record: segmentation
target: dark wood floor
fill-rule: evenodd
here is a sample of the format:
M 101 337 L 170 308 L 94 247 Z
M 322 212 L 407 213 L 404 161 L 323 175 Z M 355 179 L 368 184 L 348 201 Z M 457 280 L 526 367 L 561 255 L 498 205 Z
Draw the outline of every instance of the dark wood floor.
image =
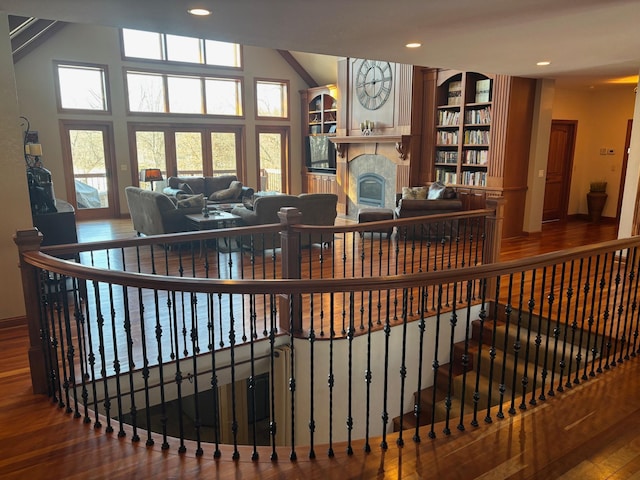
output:
M 336 459 L 327 459 L 324 451 L 318 447 L 318 460 L 308 460 L 304 448 L 298 450 L 298 462 L 290 462 L 288 449 L 279 449 L 279 463 L 269 461 L 269 450 L 260 450 L 260 461 L 251 462 L 249 449 L 241 448 L 241 460 L 231 461 L 230 449 L 224 449 L 221 461 L 212 460 L 213 448 L 206 448 L 202 458 L 197 459 L 189 445 L 187 454 L 180 455 L 173 450 L 162 452 L 159 441 L 152 447 L 131 443 L 131 435 L 120 439 L 64 414 L 44 397 L 31 393 L 27 356 L 28 339 L 25 326 L 0 329 L 0 347 L 3 356 L 0 375 L 0 477 L 12 479 L 69 478 L 85 479 L 108 478 L 176 478 L 265 479 L 288 478 L 325 479 L 329 478 L 488 479 L 640 479 L 640 362 L 636 359 L 619 364 L 613 371 L 574 387 L 571 393 L 552 399 L 528 411 L 481 428 L 431 440 L 424 434 L 419 445 L 408 439 L 404 448 L 397 448 L 391 436 L 389 451 L 381 452 L 376 443 L 371 454 L 363 454 L 361 444 L 355 443 L 355 454 L 350 457 L 344 454 L 344 446 L 335 445 Z M 598 226 L 580 222 L 549 224 L 544 226 L 542 235 L 503 242 L 503 259 L 546 252 L 595 241 L 615 238 L 616 226 L 605 224 Z M 79 238 L 84 240 L 132 235 L 128 221 L 116 221 L 106 226 L 105 222 L 88 222 L 79 225 Z

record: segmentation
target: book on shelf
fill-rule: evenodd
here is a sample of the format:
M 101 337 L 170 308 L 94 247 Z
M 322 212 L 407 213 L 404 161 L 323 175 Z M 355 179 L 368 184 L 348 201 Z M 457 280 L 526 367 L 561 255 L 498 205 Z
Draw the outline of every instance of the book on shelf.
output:
M 457 176 L 456 172 L 452 172 L 444 169 L 436 169 L 435 176 L 437 181 L 444 184 L 456 184 Z
M 453 81 L 449 83 L 448 94 L 448 105 L 462 105 L 462 81 Z
M 468 110 L 465 113 L 465 124 L 488 125 L 491 123 L 491 110 L 489 106 L 482 108 L 478 109 Z
M 491 79 L 484 79 L 476 81 L 476 88 L 475 103 L 482 103 L 490 101 L 491 85 Z
M 459 118 L 460 114 L 459 110 L 454 111 L 448 110 L 440 110 L 438 118 L 438 124 L 444 126 L 457 126 L 459 123 Z

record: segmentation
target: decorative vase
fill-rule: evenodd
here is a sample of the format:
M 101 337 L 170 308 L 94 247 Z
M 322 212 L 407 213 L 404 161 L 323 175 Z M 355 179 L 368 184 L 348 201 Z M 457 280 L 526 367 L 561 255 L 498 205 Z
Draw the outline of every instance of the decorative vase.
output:
M 592 182 L 590 191 L 587 194 L 587 204 L 590 221 L 597 224 L 600 221 L 602 214 L 608 195 L 606 192 L 606 182 Z

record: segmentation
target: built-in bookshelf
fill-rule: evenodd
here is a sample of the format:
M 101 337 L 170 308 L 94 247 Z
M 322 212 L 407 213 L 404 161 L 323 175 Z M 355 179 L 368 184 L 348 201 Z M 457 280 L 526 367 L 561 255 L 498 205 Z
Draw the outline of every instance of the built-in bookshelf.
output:
M 450 184 L 481 186 L 487 186 L 487 167 L 490 155 L 492 102 L 492 79 L 486 75 L 470 72 L 447 72 L 442 74 L 438 81 L 436 96 L 437 101 L 434 164 L 435 180 Z
M 335 135 L 337 123 L 337 109 L 336 98 L 323 90 L 316 92 L 311 92 L 311 96 L 308 101 L 307 117 L 308 135 Z

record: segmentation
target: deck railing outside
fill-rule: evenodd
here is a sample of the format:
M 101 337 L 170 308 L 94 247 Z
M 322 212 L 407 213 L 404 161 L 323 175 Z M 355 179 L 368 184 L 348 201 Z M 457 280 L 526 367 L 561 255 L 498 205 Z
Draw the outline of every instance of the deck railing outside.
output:
M 49 248 L 47 253 L 74 259 L 66 262 L 39 251 L 32 232 L 18 233 L 32 345 L 30 355 L 34 387 L 49 394 L 68 413 L 124 436 L 126 423 L 132 426 L 134 439 L 184 452 L 191 444 L 196 455 L 220 456 L 220 443 L 234 445 L 232 458 L 239 456 L 238 444 L 253 445 L 253 459 L 265 454 L 274 460 L 284 453 L 293 460 L 300 454 L 315 458 L 319 444 L 328 455 L 353 454 L 353 439 L 365 439 L 365 450 L 389 447 L 389 438 L 398 444 L 451 433 L 514 415 L 634 357 L 638 351 L 638 239 L 623 240 L 501 264 L 495 262 L 496 212 L 484 211 L 441 217 L 326 228 L 297 225 L 295 209 L 281 212 L 283 224 Z

